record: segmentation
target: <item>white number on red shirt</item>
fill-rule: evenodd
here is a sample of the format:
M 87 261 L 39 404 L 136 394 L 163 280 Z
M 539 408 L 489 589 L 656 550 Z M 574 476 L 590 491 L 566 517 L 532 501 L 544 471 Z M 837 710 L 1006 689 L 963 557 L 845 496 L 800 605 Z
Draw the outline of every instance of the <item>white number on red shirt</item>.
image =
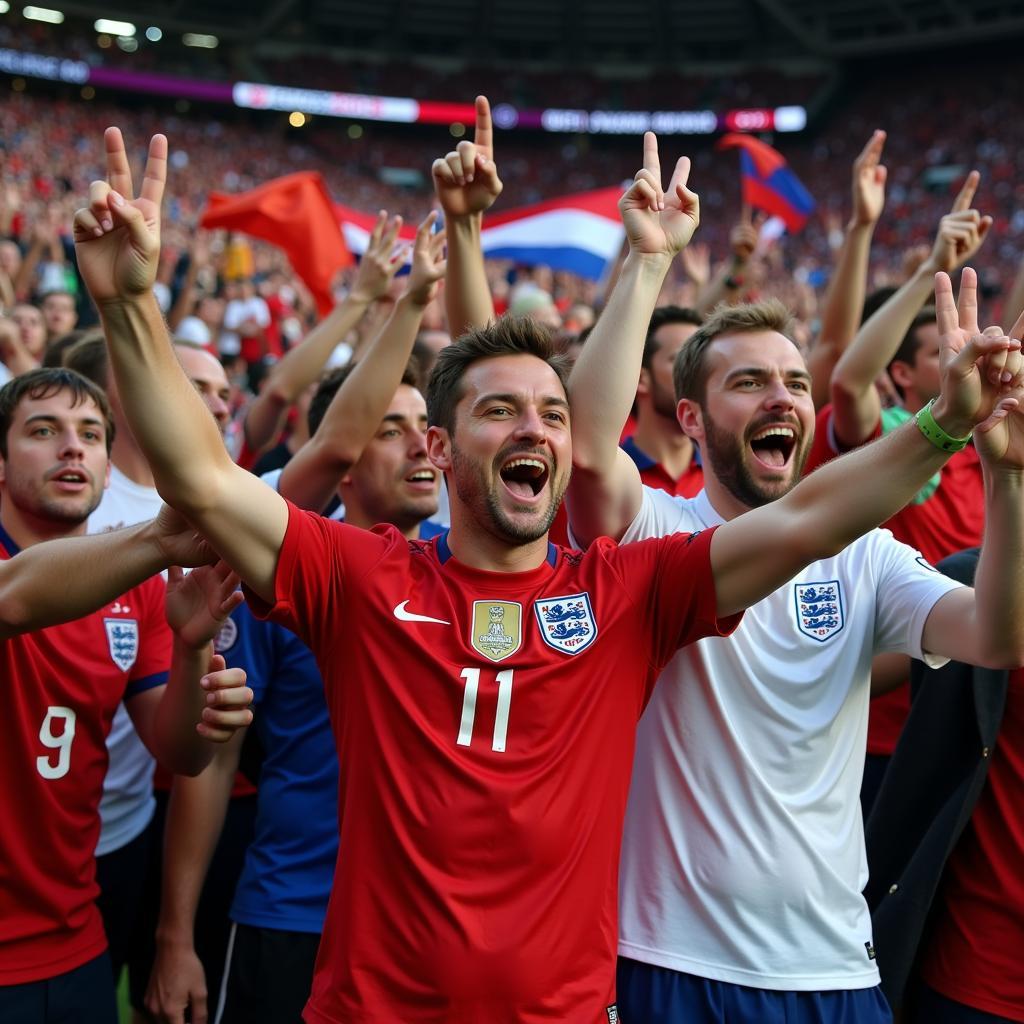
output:
M 501 752 L 505 751 L 508 722 L 511 702 L 514 669 L 506 669 L 496 673 L 496 681 L 498 688 L 498 698 L 492 742 L 492 751 Z M 460 677 L 466 681 L 459 734 L 457 740 L 457 745 L 470 746 L 472 741 L 477 699 L 481 673 L 480 668 L 464 668 Z
M 56 764 L 52 763 L 52 755 L 40 755 L 36 760 L 36 766 L 39 773 L 44 779 L 59 779 L 66 775 L 70 766 L 71 746 L 75 736 L 76 712 L 68 707 L 52 706 L 47 709 L 47 713 L 40 728 L 39 739 L 43 745 L 58 752 Z M 63 721 L 63 730 L 56 735 L 53 730 L 54 723 Z

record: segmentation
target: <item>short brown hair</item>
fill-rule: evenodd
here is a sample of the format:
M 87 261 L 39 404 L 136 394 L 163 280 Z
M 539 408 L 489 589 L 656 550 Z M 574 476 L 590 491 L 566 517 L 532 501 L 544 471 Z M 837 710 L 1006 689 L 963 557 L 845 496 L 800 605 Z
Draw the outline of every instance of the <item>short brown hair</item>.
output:
M 62 362 L 64 366 L 75 371 L 106 391 L 110 378 L 109 358 L 104 336 L 101 332 L 94 332 L 83 337 L 64 353 Z
M 740 334 L 767 331 L 777 332 L 792 341 L 792 314 L 780 300 L 772 298 L 758 302 L 731 306 L 719 305 L 688 340 L 678 354 L 673 369 L 673 381 L 677 400 L 688 399 L 704 404 L 708 372 L 705 358 L 707 351 L 716 338 L 728 334 Z
M 570 366 L 565 356 L 558 352 L 551 331 L 529 317 L 503 316 L 485 327 L 471 330 L 440 352 L 429 382 L 426 398 L 429 425 L 442 427 L 454 433 L 455 409 L 462 396 L 461 383 L 465 373 L 472 364 L 481 360 L 511 355 L 525 354 L 537 357 L 552 368 L 565 388 Z
M 105 423 L 105 438 L 107 453 L 109 457 L 114 437 L 115 428 L 106 394 L 101 388 L 75 371 L 62 367 L 37 368 L 10 381 L 0 389 L 0 456 L 6 459 L 8 455 L 8 435 L 16 409 L 25 398 L 36 400 L 45 399 L 65 390 L 72 393 L 74 407 L 92 399 L 100 411 Z

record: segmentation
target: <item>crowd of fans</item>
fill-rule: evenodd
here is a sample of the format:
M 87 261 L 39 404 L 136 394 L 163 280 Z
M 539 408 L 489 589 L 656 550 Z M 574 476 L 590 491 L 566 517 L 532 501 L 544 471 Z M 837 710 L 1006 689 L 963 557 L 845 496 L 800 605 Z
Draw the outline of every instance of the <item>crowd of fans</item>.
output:
M 389 429 L 421 436 L 426 413 L 415 387 L 463 328 L 483 329 L 493 315 L 512 314 L 504 323 L 516 323 L 517 316 L 542 325 L 557 349 L 579 361 L 576 379 L 593 385 L 584 394 L 602 395 L 609 409 L 584 407 L 586 429 L 617 450 L 619 403 L 630 418 L 621 434 L 624 449 L 646 485 L 698 503 L 714 473 L 722 474 L 708 459 L 713 446 L 711 428 L 694 444 L 694 420 L 678 425 L 676 399 L 697 401 L 683 353 L 693 337 L 703 346 L 715 341 L 714 331 L 785 333 L 784 373 L 809 423 L 801 423 L 796 412 L 773 420 L 768 431 L 744 437 L 763 458 L 762 468 L 795 466 L 802 439 L 806 438 L 811 467 L 898 431 L 912 418 L 937 447 L 959 442 L 930 418 L 947 378 L 939 382 L 939 362 L 948 371 L 951 328 L 943 312 L 927 306 L 936 273 L 955 275 L 967 264 L 976 272 L 984 313 L 1007 326 L 1024 310 L 1024 190 L 1014 171 L 1024 153 L 1024 129 L 1014 113 L 1013 71 L 963 69 L 946 74 L 937 84 L 926 67 L 894 70 L 835 102 L 826 120 L 805 137 L 776 140 L 819 206 L 806 228 L 793 236 L 766 231 L 765 217 L 741 204 L 735 155 L 719 152 L 706 140 L 661 139 L 662 155 L 688 148 L 693 164 L 688 171 L 690 187 L 700 194 L 700 230 L 694 242 L 692 224 L 665 243 L 671 257 L 648 292 L 630 259 L 650 243 L 637 210 L 662 186 L 646 140 L 645 167 L 624 201 L 630 256 L 625 253 L 600 283 L 541 266 L 485 261 L 461 233 L 465 222 L 487 212 L 502 192 L 493 157 L 497 159 L 504 185 L 503 207 L 632 180 L 637 164 L 636 140 L 500 136 L 493 153 L 479 123 L 475 146 L 430 165 L 457 141 L 439 132 L 428 149 L 425 131 L 369 126 L 358 139 L 338 131 L 338 125 L 316 118 L 303 132 L 286 129 L 274 116 L 194 110 L 171 115 L 140 105 L 73 99 L 33 88 L 12 92 L 0 109 L 0 383 L 40 372 L 39 367 L 71 367 L 110 391 L 119 447 L 113 448 L 113 466 L 127 481 L 136 482 L 128 467 L 144 466 L 140 488 L 157 507 L 169 490 L 180 497 L 188 491 L 169 467 L 173 464 L 161 442 L 157 413 L 185 400 L 173 384 L 153 395 L 153 413 L 123 384 L 135 374 L 163 381 L 174 361 L 160 362 L 162 356 L 139 356 L 139 366 L 126 354 L 129 329 L 114 323 L 108 308 L 102 319 L 112 356 L 108 359 L 92 298 L 108 283 L 96 267 L 79 263 L 90 244 L 99 245 L 116 226 L 118 202 L 96 181 L 122 187 L 127 176 L 111 161 L 121 136 L 104 135 L 104 128 L 117 123 L 128 140 L 130 161 L 140 182 L 144 153 L 138 148 L 158 129 L 168 135 L 167 194 L 148 197 L 163 202 L 160 247 L 146 258 L 155 266 L 153 327 L 165 321 L 185 374 L 218 424 L 230 455 L 226 470 L 215 439 L 182 426 L 201 460 L 208 457 L 211 472 L 231 474 L 238 466 L 262 476 L 294 502 L 355 526 L 370 526 L 377 511 L 356 471 L 362 449 L 385 438 Z M 380 214 L 366 253 L 357 265 L 340 272 L 334 284 L 335 309 L 324 316 L 279 248 L 225 231 L 204 231 L 197 226 L 211 191 L 242 192 L 295 170 L 317 170 L 339 203 Z M 890 708 L 886 728 L 868 733 L 868 770 L 862 799 L 866 816 L 882 786 L 873 853 L 889 872 L 902 856 L 886 831 L 899 804 L 900 782 L 882 782 L 904 722 L 909 658 L 926 654 L 922 621 L 904 627 L 863 625 L 855 696 L 843 697 L 837 719 L 866 718 L 870 655 L 899 651 L 899 661 L 876 661 L 872 685 L 877 694 L 903 693 L 900 707 Z M 894 535 L 932 563 L 983 541 L 986 502 L 996 500 L 981 485 L 981 462 L 1004 469 L 1015 448 L 996 456 L 961 443 L 954 459 L 920 488 L 907 506 L 886 522 Z M 165 878 L 165 911 L 159 927 L 154 915 L 120 933 L 115 966 L 137 968 L 131 997 L 140 1016 L 145 1008 L 160 1013 L 160 1020 L 173 1020 L 171 1005 L 177 997 L 205 1015 L 205 985 L 215 986 L 217 968 L 211 964 L 225 942 L 212 942 L 213 950 L 172 950 Z M 610 100 L 623 107 L 653 108 L 671 82 L 613 84 L 582 78 L 567 92 L 560 78 L 512 76 L 502 81 L 504 100 L 539 105 L 558 89 L 561 104 L 587 106 Z M 340 70 L 328 61 L 303 63 L 308 85 L 464 99 L 470 71 L 427 82 L 415 71 L 367 65 Z M 450 527 L 442 488 L 440 509 L 434 499 L 440 475 L 423 447 L 400 463 L 404 477 L 421 501 L 381 516 L 409 537 L 425 538 Z M 947 923 L 923 975 L 929 997 L 963 1000 L 982 1009 L 1007 1013 L 996 1020 L 1024 1020 L 1020 985 L 1002 986 L 992 1000 L 970 1003 L 985 986 L 984 969 L 960 986 L 943 987 L 943 960 L 957 948 Z M 170 864 L 182 870 L 190 852 L 174 843 L 189 820 L 182 807 L 191 798 L 191 813 L 199 815 L 205 800 L 253 800 L 252 787 L 234 773 L 246 757 L 237 749 L 212 783 L 209 772 L 171 813 L 167 847 Z M 900 586 L 917 595 L 927 593 L 937 609 L 949 594 L 964 593 L 947 581 L 931 583 L 932 569 L 905 553 L 849 556 L 866 559 L 872 569 L 836 568 L 844 588 L 859 585 L 855 571 L 864 571 L 864 584 L 885 558 L 908 563 L 898 573 L 887 564 Z M 723 512 L 714 522 L 703 522 L 698 505 L 687 505 L 681 526 L 647 491 L 634 505 L 606 503 L 614 511 L 631 507 L 648 535 L 700 530 L 732 518 Z M 333 948 L 311 981 L 316 944 L 291 953 L 304 959 L 295 971 L 302 1002 L 312 985 L 326 1021 L 334 988 L 347 985 Z M 801 584 L 815 642 L 830 638 L 843 625 L 838 582 Z M 414 353 L 406 376 L 396 378 L 373 405 L 383 430 L 355 443 L 345 414 L 359 420 L 361 396 L 374 396 L 374 370 L 393 371 L 403 345 Z M 718 80 L 689 81 L 689 91 L 672 91 L 674 105 L 755 101 L 751 88 Z M 581 512 L 573 522 L 574 540 L 590 540 L 603 534 L 622 536 L 630 521 Z M 814 900 L 849 900 L 851 918 L 865 913 L 859 888 L 833 881 L 808 899 L 810 919 L 818 907 Z M 619 480 L 607 467 L 612 456 L 580 444 L 581 477 Z M 839 858 L 850 876 L 858 876 L 863 845 L 860 842 L 860 810 Z M 786 499 L 786 490 L 729 492 L 739 502 L 735 514 Z M 513 466 L 514 493 L 526 495 L 548 471 L 543 463 Z M 602 374 L 613 376 L 621 357 L 612 342 L 613 325 L 623 331 L 623 349 L 636 343 L 638 370 L 626 359 L 614 385 L 603 392 Z M 739 984 L 745 970 L 758 978 L 753 988 L 787 989 L 771 982 L 790 975 L 740 967 L 712 979 Z M 821 985 L 858 990 L 875 978 L 874 947 L 866 940 L 867 960 L 858 962 L 849 985 Z M 241 872 L 238 862 L 252 833 L 252 813 L 230 826 L 239 845 L 225 872 Z M 503 639 L 502 608 L 483 609 L 471 629 Z M 416 168 L 423 184 L 397 188 L 382 178 L 381 168 Z M 669 207 L 696 222 L 696 199 L 684 187 L 667 194 Z M 860 781 L 860 761 L 837 768 L 836 788 L 847 798 Z M 1009 723 L 1021 726 L 1019 669 L 1009 675 Z M 709 655 L 694 655 L 690 672 L 739 672 Z M 803 941 L 810 949 L 829 929 L 801 920 L 793 949 Z M 398 216 L 421 225 L 414 246 L 397 246 Z M 459 745 L 472 744 L 474 705 L 467 687 Z M 965 270 L 961 325 L 969 342 L 979 332 L 964 320 L 975 277 Z M 147 941 L 159 932 L 154 979 L 145 995 L 153 949 L 135 948 L 140 925 Z M 444 263 L 445 235 L 432 234 L 433 218 L 422 221 L 433 207 L 445 212 L 449 261 Z M 653 314 L 644 315 L 642 329 L 629 320 L 629 303 L 621 300 L 631 294 L 641 309 L 649 299 Z M 393 607 L 393 618 L 445 625 L 447 620 Z M 893 1003 L 900 1003 L 910 970 L 884 984 Z M 998 335 L 1008 366 L 1015 366 L 1020 330 L 1012 342 Z M 807 857 L 809 871 L 825 877 L 830 870 L 821 851 Z M 786 804 L 782 783 L 766 818 L 782 820 Z M 753 940 L 736 953 L 738 963 L 762 962 Z M 545 643 L 554 650 L 567 635 L 565 622 L 553 626 Z M 578 602 L 569 629 L 595 614 L 587 602 Z M 138 884 L 159 890 L 159 869 L 146 868 Z M 644 850 L 627 854 L 626 869 L 643 873 Z M 566 544 L 567 526 L 564 514 L 552 524 L 554 537 Z M 325 669 L 322 659 L 295 672 L 305 678 Z M 953 643 L 939 652 L 956 657 L 975 648 Z M 286 645 L 294 640 L 266 639 L 286 663 Z M 828 743 L 815 756 L 827 768 L 835 752 Z M 899 887 L 877 892 L 871 908 L 884 904 Z M 979 596 L 991 584 L 992 569 L 980 570 Z M 1024 833 L 997 841 L 1001 857 Z M 476 191 L 460 176 L 467 166 L 476 169 Z M 187 495 L 185 513 L 202 512 L 201 501 Z M 1007 786 L 1014 766 L 997 770 L 999 787 Z M 284 76 L 292 65 L 266 65 L 271 77 Z M 632 915 L 638 937 L 647 925 L 642 910 Z M 225 1020 L 248 1020 L 240 1002 Z M 264 741 L 287 743 L 284 734 L 261 734 Z M 824 599 L 807 587 L 837 587 Z M 228 922 L 224 898 L 217 904 L 220 924 Z M 745 743 L 741 725 L 725 741 Z M 843 973 L 829 961 L 820 977 Z M 801 833 L 825 839 L 804 820 Z M 1012 907 L 1022 899 L 1019 884 L 1009 897 Z M 495 723 L 493 751 L 504 749 Z M 866 477 L 868 462 L 848 463 Z M 1010 816 L 1018 829 L 1024 818 L 1019 808 Z M 879 583 L 878 608 L 890 599 Z M 999 953 L 984 961 L 985 969 L 999 964 Z M 1022 736 L 1007 732 L 1007 743 L 1020 744 Z M 253 588 L 260 599 L 278 591 Z M 754 316 L 755 327 L 743 326 L 742 316 Z M 987 827 L 994 811 L 982 803 Z M 724 691 L 715 697 L 726 704 L 734 698 Z M 537 621 L 549 610 L 538 600 Z M 1019 367 L 1005 375 L 1019 384 Z M 410 272 L 397 274 L 408 256 Z M 336 775 L 317 785 L 336 786 Z M 209 585 L 230 589 L 223 578 Z M 969 870 L 954 860 L 961 877 Z

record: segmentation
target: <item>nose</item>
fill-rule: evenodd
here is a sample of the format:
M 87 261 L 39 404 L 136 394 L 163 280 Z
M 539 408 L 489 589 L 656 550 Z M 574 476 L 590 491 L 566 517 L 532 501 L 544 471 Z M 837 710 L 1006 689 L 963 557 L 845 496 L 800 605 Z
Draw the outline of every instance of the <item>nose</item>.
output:
M 775 410 L 780 409 L 792 409 L 796 406 L 794 396 L 784 380 L 772 378 L 765 392 L 764 403 L 767 408 Z
M 409 445 L 408 456 L 413 459 L 425 457 L 427 453 L 426 435 L 426 431 L 418 427 L 413 427 L 409 433 Z
M 216 392 L 207 393 L 206 399 L 206 403 L 212 414 L 217 422 L 222 425 L 228 422 L 230 415 L 230 410 L 228 405 L 222 397 Z
M 515 437 L 519 440 L 529 441 L 534 444 L 540 443 L 545 437 L 545 426 L 538 409 L 533 406 L 526 406 L 521 411 L 516 421 Z
M 77 431 L 70 427 L 64 431 L 61 440 L 59 456 L 62 460 L 76 460 L 81 458 L 84 454 L 84 445 Z

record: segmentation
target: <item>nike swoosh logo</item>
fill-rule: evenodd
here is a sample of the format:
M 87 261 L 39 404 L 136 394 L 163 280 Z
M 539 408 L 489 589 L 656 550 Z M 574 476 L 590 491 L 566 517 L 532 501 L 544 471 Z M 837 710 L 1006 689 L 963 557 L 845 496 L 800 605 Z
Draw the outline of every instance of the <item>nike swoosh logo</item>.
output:
M 411 622 L 422 622 L 435 623 L 445 625 L 451 625 L 449 621 L 418 614 L 407 611 L 405 606 L 409 603 L 407 599 L 394 607 L 393 612 L 394 616 L 400 621 Z

